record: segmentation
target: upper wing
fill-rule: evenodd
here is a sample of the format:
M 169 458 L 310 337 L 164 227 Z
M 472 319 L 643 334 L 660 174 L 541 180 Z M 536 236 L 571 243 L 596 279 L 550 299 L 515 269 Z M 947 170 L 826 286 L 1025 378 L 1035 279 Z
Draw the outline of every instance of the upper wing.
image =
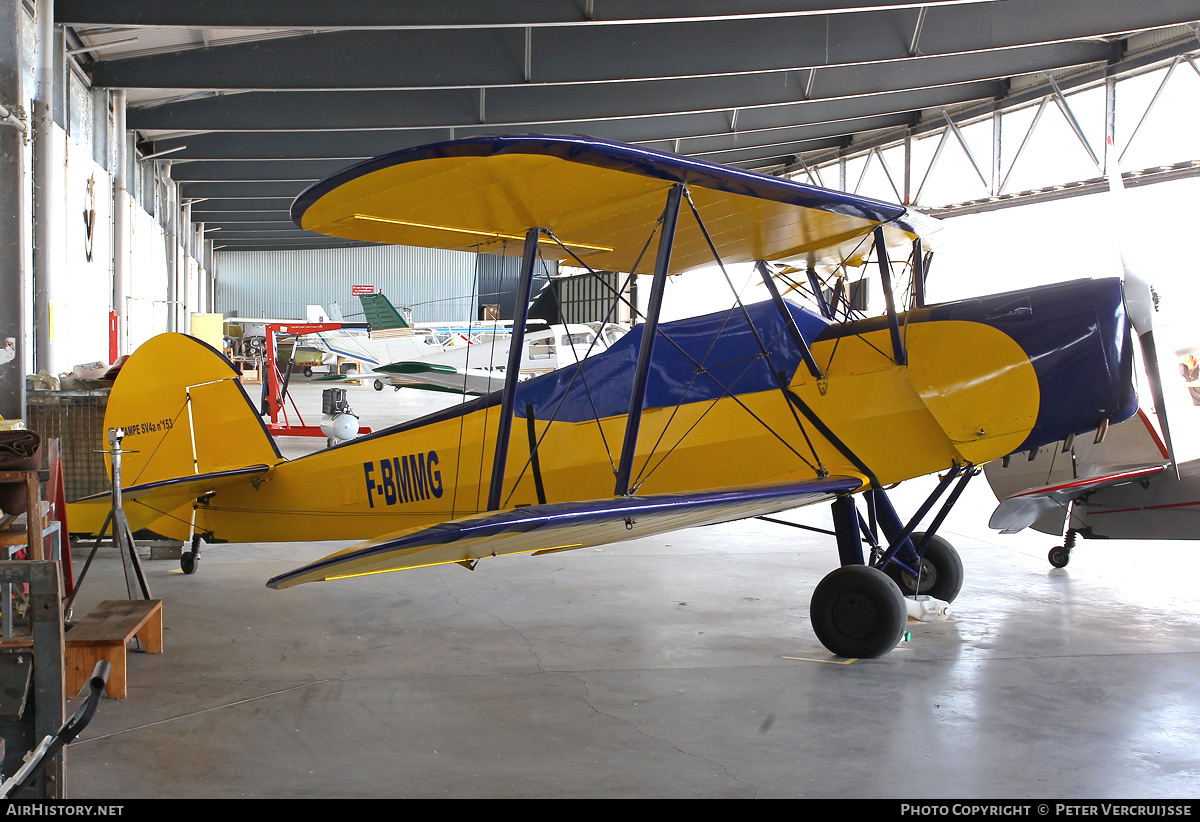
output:
M 520 255 L 526 231 L 531 226 L 552 226 L 556 239 L 544 237 L 540 249 L 545 256 L 566 259 L 568 249 L 596 270 L 630 271 L 640 257 L 640 270 L 653 270 L 656 247 L 641 251 L 647 233 L 659 220 L 669 188 L 685 182 L 696 207 L 714 229 L 707 237 L 692 220 L 680 220 L 671 255 L 671 274 L 713 263 L 710 235 L 725 262 L 803 258 L 855 262 L 869 245 L 861 240 L 883 223 L 889 246 L 908 248 L 913 236 L 935 231 L 937 222 L 908 211 L 902 206 L 670 154 L 584 137 L 554 136 L 497 136 L 459 140 L 408 149 L 361 162 L 306 189 L 292 205 L 292 220 L 302 228 L 337 237 L 383 243 Z
M 1162 464 L 1111 473 L 1056 485 L 1050 485 L 1012 495 L 1002 500 L 993 513 L 988 526 L 1004 533 L 1015 533 L 1031 525 L 1043 516 L 1057 509 L 1064 509 L 1069 502 L 1098 489 L 1130 483 L 1166 470 L 1167 464 Z
M 430 527 L 400 532 L 350 547 L 311 564 L 268 580 L 268 587 L 280 589 L 307 582 L 320 581 L 518 553 L 537 553 L 593 546 L 649 536 L 669 531 L 772 513 L 820 501 L 862 488 L 862 478 L 841 476 L 799 482 L 714 490 L 700 493 L 621 497 L 530 506 L 453 520 Z

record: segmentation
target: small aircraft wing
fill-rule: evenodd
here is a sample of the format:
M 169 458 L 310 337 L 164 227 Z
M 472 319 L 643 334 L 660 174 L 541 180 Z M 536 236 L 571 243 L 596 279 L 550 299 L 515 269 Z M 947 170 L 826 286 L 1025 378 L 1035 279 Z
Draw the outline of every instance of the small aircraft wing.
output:
M 473 395 L 482 395 L 502 388 L 504 384 L 504 371 L 493 372 L 480 369 L 470 369 L 462 370 L 450 365 L 417 361 L 404 361 L 381 366 L 376 369 L 391 385 Z
M 1043 533 L 1058 535 L 1062 533 L 1067 503 L 1103 486 L 1093 484 L 1121 477 L 1142 468 L 1156 474 L 1159 466 L 1170 463 L 1169 453 L 1145 409 L 1141 407 L 1133 418 L 1109 427 L 1105 436 L 1095 439 L 1089 436 L 1076 436 L 1067 452 L 1056 442 L 1038 449 L 1026 459 L 1015 456 L 1006 460 L 996 460 L 984 466 L 984 474 L 1003 510 L 994 512 L 990 527 L 1008 533 L 1014 533 L 1030 525 Z M 1030 522 L 1024 522 L 1036 510 L 1039 515 Z
M 796 482 L 723 489 L 697 493 L 621 497 L 545 504 L 487 513 L 453 520 L 430 527 L 404 531 L 352 546 L 315 562 L 267 581 L 268 588 L 281 589 L 308 582 L 321 581 L 450 563 L 470 563 L 480 558 L 519 553 L 540 554 L 629 540 L 690 527 L 719 523 L 791 509 L 859 490 L 865 484 L 861 477 L 837 476 Z
M 1016 533 L 1032 525 L 1043 516 L 1057 509 L 1064 509 L 1073 500 L 1099 489 L 1131 483 L 1165 471 L 1169 464 L 1141 467 L 1038 488 L 1012 495 L 1002 500 L 993 513 L 988 526 L 1003 533 Z

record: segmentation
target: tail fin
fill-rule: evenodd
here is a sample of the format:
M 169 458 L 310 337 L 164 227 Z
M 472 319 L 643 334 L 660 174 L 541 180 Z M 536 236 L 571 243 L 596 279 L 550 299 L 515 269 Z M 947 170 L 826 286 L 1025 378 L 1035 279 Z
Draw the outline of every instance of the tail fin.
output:
M 122 463 L 122 486 L 131 486 L 259 464 L 272 465 L 284 459 L 240 383 L 238 373 L 229 360 L 204 342 L 184 334 L 164 333 L 142 344 L 121 368 L 109 398 L 103 427 L 124 429 L 125 434 Z
M 367 321 L 372 331 L 391 329 L 402 329 L 411 327 L 383 293 L 378 294 L 358 295 Z

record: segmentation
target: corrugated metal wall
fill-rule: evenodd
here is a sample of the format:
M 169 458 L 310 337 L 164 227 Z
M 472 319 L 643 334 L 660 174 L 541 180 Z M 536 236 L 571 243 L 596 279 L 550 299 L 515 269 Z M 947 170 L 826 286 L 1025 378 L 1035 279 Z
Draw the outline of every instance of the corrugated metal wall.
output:
M 304 318 L 307 304 L 321 304 L 328 312 L 336 301 L 347 320 L 354 320 L 362 309 L 352 292 L 352 285 L 370 285 L 387 296 L 398 308 L 412 306 L 413 319 L 419 322 L 459 320 L 474 316 L 475 253 L 393 246 L 368 247 L 324 250 L 216 252 L 217 312 L 229 316 L 268 317 L 285 319 Z
M 589 273 L 556 280 L 562 314 L 566 322 L 583 323 L 600 321 L 617 322 L 628 322 L 630 311 L 627 305 L 618 299 L 617 294 L 626 283 L 628 276 L 615 272 L 601 271 L 594 274 Z M 632 300 L 630 294 L 626 293 L 624 298 Z
M 346 320 L 357 320 L 362 308 L 351 290 L 354 285 L 368 285 L 387 296 L 398 309 L 411 308 L 414 322 L 454 321 L 478 317 L 481 305 L 501 304 L 503 318 L 512 318 L 513 295 L 521 258 L 399 246 L 376 246 L 359 248 L 292 251 L 216 252 L 217 312 L 226 316 L 267 317 L 283 319 L 304 318 L 307 304 L 320 304 L 329 312 L 336 301 Z

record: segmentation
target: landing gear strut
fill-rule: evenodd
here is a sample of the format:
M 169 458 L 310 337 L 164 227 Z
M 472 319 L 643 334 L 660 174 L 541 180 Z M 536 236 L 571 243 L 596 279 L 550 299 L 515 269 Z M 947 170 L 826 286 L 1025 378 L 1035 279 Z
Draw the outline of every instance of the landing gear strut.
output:
M 842 566 L 825 577 L 814 591 L 810 607 L 810 618 L 817 637 L 828 650 L 839 656 L 865 658 L 881 656 L 896 646 L 905 635 L 908 611 L 905 596 L 921 594 L 949 602 L 959 594 L 964 577 L 961 559 L 951 543 L 934 533 L 977 471 L 973 466 L 954 466 L 906 526 L 900 521 L 883 490 L 876 488 L 865 492 L 869 516 L 861 515 L 853 496 L 841 497 L 833 502 L 833 518 Z M 925 533 L 913 531 L 914 526 L 923 519 L 956 477 L 959 482 Z M 863 536 L 872 547 L 870 564 L 866 560 L 863 550 Z M 877 536 L 880 529 L 889 542 L 883 546 Z

